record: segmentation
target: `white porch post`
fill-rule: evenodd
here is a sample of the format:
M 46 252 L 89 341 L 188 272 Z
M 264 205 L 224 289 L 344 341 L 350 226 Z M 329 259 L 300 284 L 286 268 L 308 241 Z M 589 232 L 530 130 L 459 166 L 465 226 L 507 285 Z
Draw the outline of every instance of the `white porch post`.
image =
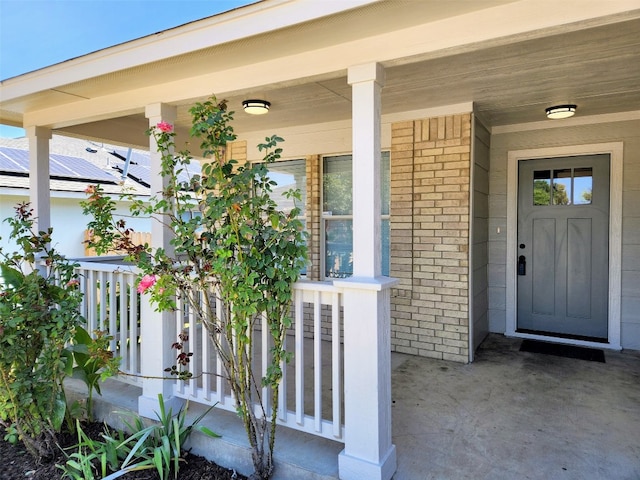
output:
M 148 296 L 143 294 L 141 304 L 141 371 L 143 376 L 156 377 L 167 377 L 164 369 L 175 363 L 175 353 L 170 346 L 177 341 L 175 314 L 171 312 L 155 312 L 149 301 Z M 140 415 L 152 418 L 156 417 L 154 412 L 159 412 L 157 395 L 161 393 L 167 407 L 177 411 L 183 400 L 174 397 L 174 381 L 155 378 L 145 378 L 143 384 L 143 391 L 138 400 L 138 409 Z M 158 151 L 155 139 L 151 135 L 150 140 L 151 195 L 159 195 L 168 180 L 161 175 L 161 155 Z M 171 236 L 171 230 L 163 224 L 163 219 L 151 218 L 151 245 L 154 249 L 163 248 L 169 255 L 173 249 L 170 244 Z M 155 126 L 162 121 L 174 124 L 176 117 L 176 108 L 168 105 L 158 103 L 146 107 L 146 116 L 149 120 L 149 127 Z
M 350 67 L 347 81 L 352 85 L 353 133 L 353 278 L 333 282 L 344 291 L 344 367 L 345 397 L 345 448 L 339 456 L 339 475 L 341 480 L 390 480 L 396 469 L 396 450 L 391 441 L 391 378 L 390 355 L 390 287 L 396 284 L 394 280 L 381 276 L 381 198 L 380 188 L 381 124 L 381 91 L 384 81 L 383 67 L 376 63 Z
M 37 231 L 46 231 L 51 225 L 50 194 L 50 168 L 49 159 L 50 155 L 49 142 L 52 137 L 51 129 L 37 126 L 29 126 L 25 128 L 29 141 L 29 176 L 30 200 L 36 220 L 34 225 Z

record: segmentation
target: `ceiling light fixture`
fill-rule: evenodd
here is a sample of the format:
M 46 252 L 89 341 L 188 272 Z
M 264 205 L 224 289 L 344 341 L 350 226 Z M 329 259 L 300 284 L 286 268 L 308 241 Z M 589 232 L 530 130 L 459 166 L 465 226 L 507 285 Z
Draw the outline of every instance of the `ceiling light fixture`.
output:
M 558 105 L 546 108 L 546 114 L 549 119 L 559 119 L 568 118 L 574 115 L 576 111 L 577 106 L 574 104 L 565 104 L 563 105 Z
M 268 113 L 271 104 L 267 101 L 258 99 L 249 99 L 242 102 L 243 107 L 245 112 L 249 114 L 256 115 L 260 115 Z

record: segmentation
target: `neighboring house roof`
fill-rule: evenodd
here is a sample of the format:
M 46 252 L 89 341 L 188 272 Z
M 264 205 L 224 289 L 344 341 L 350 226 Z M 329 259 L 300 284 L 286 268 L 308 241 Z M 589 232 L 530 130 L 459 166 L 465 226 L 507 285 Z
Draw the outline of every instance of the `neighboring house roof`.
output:
M 100 183 L 105 192 L 115 194 L 125 191 L 137 195 L 149 195 L 151 168 L 149 153 L 141 150 L 128 150 L 120 147 L 57 135 L 52 135 L 50 149 L 50 178 L 52 191 L 73 192 L 83 192 L 88 184 Z M 23 189 L 29 189 L 29 166 L 28 137 L 13 139 L 0 138 L 0 187 Z M 178 174 L 178 181 L 187 182 L 192 175 L 201 173 L 200 163 L 193 159 L 191 164 Z M 126 166 L 127 155 L 131 163 Z M 126 177 L 123 182 L 123 173 L 126 169 Z
M 126 192 L 136 195 L 149 195 L 148 186 L 129 178 L 123 182 L 121 173 L 115 166 L 121 161 L 110 154 L 117 148 L 110 145 L 98 144 L 84 140 L 57 135 L 53 135 L 50 144 L 50 191 L 67 192 L 83 192 L 89 184 L 100 183 L 106 193 L 115 194 Z M 29 189 L 29 168 L 28 137 L 12 139 L 0 138 L 0 187 L 16 189 Z M 144 152 L 138 154 L 143 156 Z

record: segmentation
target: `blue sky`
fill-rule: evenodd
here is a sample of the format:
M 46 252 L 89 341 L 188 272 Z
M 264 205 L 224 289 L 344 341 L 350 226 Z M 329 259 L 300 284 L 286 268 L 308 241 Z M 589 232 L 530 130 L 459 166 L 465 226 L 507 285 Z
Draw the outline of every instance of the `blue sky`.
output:
M 35 70 L 98 50 L 251 3 L 256 0 L 0 0 L 0 76 L 2 80 Z M 23 136 L 23 130 L 0 125 L 0 137 L 12 137 Z

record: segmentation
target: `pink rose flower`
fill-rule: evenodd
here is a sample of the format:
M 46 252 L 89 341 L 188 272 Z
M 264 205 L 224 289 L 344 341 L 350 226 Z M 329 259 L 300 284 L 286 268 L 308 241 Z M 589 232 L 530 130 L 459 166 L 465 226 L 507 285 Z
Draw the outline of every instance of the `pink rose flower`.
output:
M 158 278 L 154 275 L 147 275 L 143 276 L 138 285 L 137 290 L 138 293 L 144 293 L 147 289 L 151 287 L 156 283 L 157 279 Z
M 78 279 L 73 279 L 68 282 L 67 283 L 67 287 L 75 287 L 80 285 L 80 283 Z
M 169 133 L 172 132 L 173 128 L 173 124 L 172 126 L 170 123 L 162 121 L 157 124 L 157 128 L 161 131 L 165 133 Z
M 84 192 L 88 194 L 94 194 L 95 192 L 95 186 L 93 185 L 88 185 L 84 191 Z

